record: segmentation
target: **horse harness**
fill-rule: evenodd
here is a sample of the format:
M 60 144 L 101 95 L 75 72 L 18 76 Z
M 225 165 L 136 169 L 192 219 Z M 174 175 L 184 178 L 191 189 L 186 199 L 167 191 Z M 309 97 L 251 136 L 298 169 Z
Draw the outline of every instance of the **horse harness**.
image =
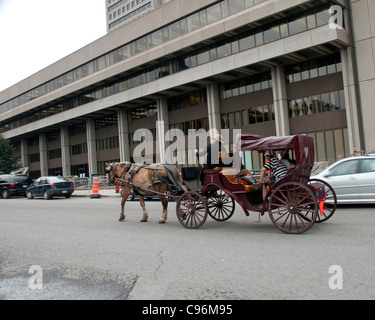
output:
M 140 169 L 144 169 L 154 171 L 151 184 L 148 188 L 149 191 L 153 185 L 160 183 L 165 183 L 169 184 L 172 182 L 176 187 L 176 183 L 173 178 L 170 172 L 164 164 L 164 168 L 167 174 L 167 178 L 161 174 L 161 164 L 157 164 L 157 168 L 149 168 L 147 164 L 142 164 L 136 163 L 138 164 L 127 163 L 118 179 L 121 186 L 130 186 L 133 188 L 133 192 L 138 193 L 137 187 L 133 183 L 133 177 Z M 119 163 L 116 163 L 112 169 L 115 173 L 116 168 Z M 126 173 L 129 173 L 129 176 L 126 182 L 125 178 Z M 156 180 L 157 177 L 160 180 Z

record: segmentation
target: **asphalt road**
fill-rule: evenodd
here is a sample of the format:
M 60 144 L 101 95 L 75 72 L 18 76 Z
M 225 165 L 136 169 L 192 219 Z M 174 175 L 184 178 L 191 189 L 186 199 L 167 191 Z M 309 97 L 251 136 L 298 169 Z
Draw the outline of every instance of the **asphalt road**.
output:
M 287 235 L 276 229 L 266 214 L 258 223 L 258 213 L 247 218 L 239 207 L 230 221 L 219 223 L 209 218 L 200 230 L 188 230 L 181 226 L 176 217 L 174 203 L 169 203 L 169 219 L 165 225 L 158 224 L 162 207 L 158 201 L 147 201 L 150 219 L 148 223 L 139 223 L 142 213 L 138 202 L 127 202 L 127 217 L 125 222 L 118 222 L 120 203 L 119 198 L 107 198 L 95 199 L 74 197 L 70 199 L 30 200 L 22 198 L 0 200 L 0 299 L 36 299 L 70 299 L 138 300 L 149 299 L 197 300 L 268 299 L 375 299 L 375 231 L 375 206 L 340 206 L 331 220 L 321 224 L 316 224 L 303 235 Z

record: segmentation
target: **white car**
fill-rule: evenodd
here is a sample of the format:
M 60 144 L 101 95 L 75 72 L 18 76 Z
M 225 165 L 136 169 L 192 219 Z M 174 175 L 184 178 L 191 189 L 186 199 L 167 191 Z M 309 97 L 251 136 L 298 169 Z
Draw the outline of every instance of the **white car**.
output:
M 367 156 L 347 158 L 336 162 L 320 173 L 310 178 L 319 179 L 324 181 L 331 185 L 335 192 L 337 197 L 337 203 L 344 204 L 375 203 L 375 156 L 371 155 L 372 156 Z

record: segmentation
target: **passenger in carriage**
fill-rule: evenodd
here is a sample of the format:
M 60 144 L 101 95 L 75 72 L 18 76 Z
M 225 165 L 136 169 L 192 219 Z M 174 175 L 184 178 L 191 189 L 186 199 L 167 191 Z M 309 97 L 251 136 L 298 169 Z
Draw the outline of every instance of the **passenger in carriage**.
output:
M 288 169 L 284 164 L 275 157 L 274 156 L 270 151 L 266 151 L 265 156 L 266 156 L 266 160 L 261 172 L 260 180 L 263 185 L 263 198 L 264 200 L 267 194 L 267 185 L 272 181 L 278 181 L 285 177 L 286 173 L 287 173 Z M 270 175 L 266 176 L 266 174 L 268 170 L 270 171 Z
M 281 163 L 283 163 L 287 168 L 288 169 L 293 166 L 295 165 L 295 160 L 290 159 L 289 152 L 288 150 L 281 150 L 279 152 L 281 159 Z

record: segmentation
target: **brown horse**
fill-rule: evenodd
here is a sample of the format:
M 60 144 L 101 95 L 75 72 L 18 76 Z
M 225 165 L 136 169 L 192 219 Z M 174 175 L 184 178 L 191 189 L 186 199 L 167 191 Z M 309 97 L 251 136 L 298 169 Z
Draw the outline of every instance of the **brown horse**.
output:
M 117 178 L 122 189 L 121 211 L 119 221 L 125 220 L 124 206 L 127 199 L 130 194 L 137 194 L 139 197 L 140 204 L 143 210 L 143 216 L 140 222 L 147 222 L 148 218 L 148 213 L 145 207 L 144 195 L 153 194 L 153 191 L 161 194 L 158 195 L 163 207 L 162 216 L 158 223 L 165 223 L 167 220 L 167 211 L 168 201 L 166 196 L 161 195 L 171 187 L 177 192 L 183 193 L 187 191 L 186 187 L 183 186 L 180 174 L 176 167 L 172 165 L 150 164 L 152 165 L 134 164 L 127 162 L 123 162 L 119 163 L 114 163 L 106 164 L 106 171 L 109 175 L 109 179 L 112 184 Z M 150 193 L 146 191 L 150 189 Z

